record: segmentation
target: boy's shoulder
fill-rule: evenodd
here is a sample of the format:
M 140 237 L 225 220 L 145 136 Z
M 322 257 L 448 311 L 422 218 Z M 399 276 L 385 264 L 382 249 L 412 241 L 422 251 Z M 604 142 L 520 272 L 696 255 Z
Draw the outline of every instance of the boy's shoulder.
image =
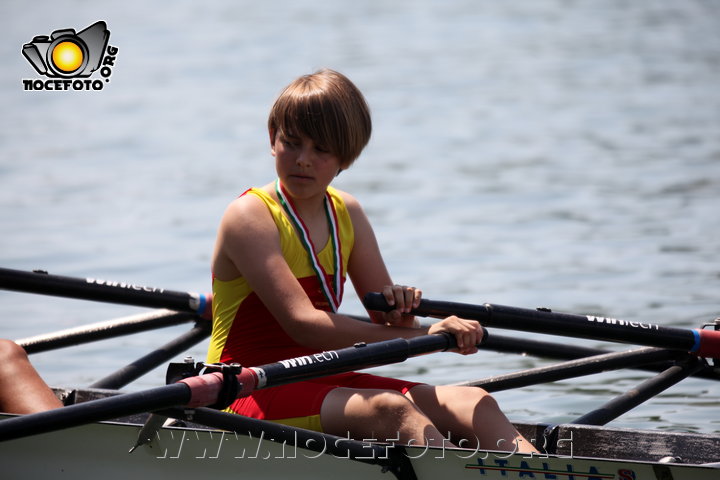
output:
M 348 209 L 355 208 L 359 208 L 360 205 L 357 199 L 352 195 L 347 192 L 337 189 L 333 187 L 329 187 L 330 193 L 334 193 L 342 199 Z
M 359 201 L 352 195 L 344 191 L 336 190 L 338 196 L 342 198 L 345 208 L 353 223 L 353 224 L 357 224 L 359 222 L 365 221 L 366 216 L 362 207 Z
M 246 189 L 246 191 L 231 201 L 227 207 L 223 216 L 223 221 L 232 223 L 236 225 L 248 225 L 253 223 L 259 219 L 265 220 L 269 215 L 265 198 L 269 195 L 261 188 Z

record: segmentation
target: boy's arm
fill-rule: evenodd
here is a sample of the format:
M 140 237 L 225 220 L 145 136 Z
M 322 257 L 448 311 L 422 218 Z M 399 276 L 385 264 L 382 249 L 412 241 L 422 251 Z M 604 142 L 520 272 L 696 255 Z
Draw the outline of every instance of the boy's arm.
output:
M 227 209 L 221 221 L 213 264 L 214 275 L 221 280 L 228 280 L 242 275 L 283 328 L 295 341 L 304 346 L 317 349 L 330 349 L 346 347 L 360 341 L 373 342 L 399 337 L 413 337 L 427 333 L 426 329 L 400 328 L 388 328 L 382 325 L 370 324 L 316 309 L 292 273 L 282 254 L 278 232 L 275 223 L 263 202 L 251 195 L 246 195 L 235 200 Z M 378 274 L 381 282 L 385 278 Z
M 354 229 L 355 241 L 348 265 L 348 272 L 357 293 L 361 299 L 369 292 L 382 292 L 391 305 L 395 304 L 396 308 L 389 313 L 375 312 L 369 312 L 373 322 L 397 326 L 414 327 L 414 316 L 406 314 L 413 308 L 418 306 L 422 293 L 420 289 L 398 285 L 394 285 L 383 259 L 375 235 L 368 219 L 358 201 L 348 194 L 341 192 L 352 221 Z

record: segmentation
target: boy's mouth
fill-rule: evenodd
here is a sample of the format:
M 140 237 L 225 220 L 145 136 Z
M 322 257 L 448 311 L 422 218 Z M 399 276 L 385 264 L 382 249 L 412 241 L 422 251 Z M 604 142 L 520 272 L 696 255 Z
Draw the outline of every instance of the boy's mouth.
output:
M 293 178 L 303 180 L 312 180 L 313 178 L 312 176 L 300 174 L 291 174 L 290 177 Z

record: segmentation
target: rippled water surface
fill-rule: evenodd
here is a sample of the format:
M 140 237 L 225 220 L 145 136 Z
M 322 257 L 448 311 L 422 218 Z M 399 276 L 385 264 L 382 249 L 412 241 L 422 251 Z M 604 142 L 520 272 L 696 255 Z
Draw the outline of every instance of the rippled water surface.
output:
M 27 270 L 39 268 L 63 275 L 98 277 L 181 290 L 209 290 L 209 260 L 217 224 L 225 205 L 248 186 L 267 183 L 274 175 L 264 124 L 269 106 L 278 91 L 296 76 L 326 65 L 348 74 L 366 94 L 374 115 L 374 139 L 356 165 L 337 179 L 337 186 L 358 196 L 370 216 L 395 282 L 421 286 L 428 298 L 476 303 L 487 302 L 604 315 L 631 320 L 694 328 L 720 315 L 720 6 L 716 1 L 540 1 L 502 2 L 451 1 L 199 2 L 53 2 L 4 2 L 0 7 L 0 102 L 0 266 Z M 23 43 L 60 28 L 83 28 L 105 19 L 118 53 L 110 82 L 99 92 L 24 92 L 21 79 L 38 77 L 20 52 Z M 627 370 L 496 394 L 512 419 L 551 422 L 570 420 L 641 382 L 648 374 Z M 32 356 L 40 372 L 54 385 L 85 386 L 184 331 L 186 326 Z M 143 311 L 134 308 L 0 291 L 2 337 L 19 338 Z M 612 423 L 619 426 L 720 432 L 720 385 L 692 378 Z M 468 358 L 444 353 L 380 369 L 384 373 L 438 383 L 463 381 L 548 364 L 546 360 L 485 352 Z M 143 388 L 164 382 L 160 368 L 129 387 Z M 363 312 L 351 292 L 343 303 L 346 313 Z M 204 344 L 191 351 L 203 359 Z M 564 340 L 594 346 L 594 341 Z

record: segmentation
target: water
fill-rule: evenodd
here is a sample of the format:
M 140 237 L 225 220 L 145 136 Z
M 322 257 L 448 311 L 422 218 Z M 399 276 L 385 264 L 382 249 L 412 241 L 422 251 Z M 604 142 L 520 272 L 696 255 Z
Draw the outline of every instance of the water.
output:
M 188 291 L 209 291 L 209 260 L 217 224 L 227 202 L 246 188 L 274 178 L 265 124 L 269 105 L 282 87 L 298 75 L 326 65 L 344 72 L 364 91 L 372 108 L 375 128 L 371 144 L 353 168 L 339 177 L 336 185 L 358 196 L 371 219 L 395 282 L 421 286 L 427 298 L 505 304 L 593 314 L 693 328 L 720 315 L 720 217 L 720 6 L 714 1 L 556 1 L 468 2 L 411 2 L 174 2 L 171 9 L 142 2 L 37 2 L 37 9 L 15 0 L 0 5 L 0 97 L 3 107 L 0 117 L 0 266 L 27 270 L 41 268 L 57 274 L 98 277 Z M 23 92 L 21 79 L 38 77 L 19 51 L 34 36 L 69 27 L 79 29 L 105 19 L 119 53 L 110 81 L 101 92 Z M 639 383 L 647 374 L 629 370 L 496 394 L 513 420 L 568 421 Z M 32 360 L 50 384 L 82 387 L 186 330 L 179 327 L 33 356 Z M 131 308 L 0 291 L 2 337 L 19 338 L 144 311 Z M 612 423 L 617 426 L 720 433 L 720 385 L 689 379 Z M 438 383 L 468 380 L 550 363 L 529 357 L 483 353 L 468 358 L 445 353 L 379 369 L 382 373 Z M 164 373 L 159 368 L 128 388 L 137 389 L 161 384 Z M 362 308 L 350 291 L 343 311 L 361 314 Z M 204 344 L 190 352 L 203 359 Z

